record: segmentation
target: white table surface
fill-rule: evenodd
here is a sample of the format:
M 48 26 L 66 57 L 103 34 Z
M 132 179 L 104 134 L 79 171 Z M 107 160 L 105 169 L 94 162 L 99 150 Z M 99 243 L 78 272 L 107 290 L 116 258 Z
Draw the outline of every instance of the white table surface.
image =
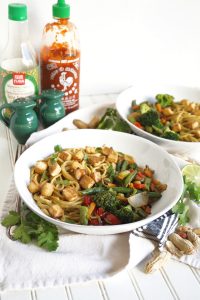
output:
M 10 291 L 4 292 L 0 294 L 0 300 L 109 300 L 133 300 L 137 299 L 160 300 L 169 300 L 173 299 L 190 300 L 195 300 L 200 299 L 200 270 L 188 266 L 173 260 L 171 260 L 166 266 L 159 271 L 151 275 L 147 275 L 143 272 L 145 260 L 137 266 L 127 271 L 124 271 L 108 279 L 67 285 L 63 287 L 38 289 L 30 290 Z M 16 143 L 9 131 L 0 123 L 0 210 L 7 193 L 13 170 L 16 147 Z M 108 95 L 87 96 L 81 97 L 81 106 L 84 107 L 96 103 L 114 102 L 116 98 L 117 94 L 110 94 Z

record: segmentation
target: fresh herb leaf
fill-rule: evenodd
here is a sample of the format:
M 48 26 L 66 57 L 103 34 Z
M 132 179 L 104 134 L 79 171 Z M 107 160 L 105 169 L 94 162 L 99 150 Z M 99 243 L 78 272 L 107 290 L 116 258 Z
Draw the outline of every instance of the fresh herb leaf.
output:
M 54 233 L 50 231 L 45 231 L 47 232 L 44 232 L 38 235 L 37 240 L 37 245 L 49 251 L 55 251 L 57 249 L 58 245 L 58 243 L 56 239 L 55 238 Z
M 45 170 L 42 174 L 40 182 L 42 182 L 48 179 L 47 171 Z
M 179 224 L 183 225 L 187 225 L 185 224 L 189 223 L 190 220 L 189 215 L 189 207 L 187 206 L 185 206 L 184 211 L 183 210 L 182 214 L 179 215 Z
M 187 191 L 189 195 L 190 199 L 191 199 L 197 203 L 200 204 L 200 186 L 198 186 L 194 183 L 190 182 L 185 183 L 187 184 Z
M 23 243 L 26 244 L 30 243 L 31 239 L 31 237 L 29 233 L 29 228 L 23 224 L 22 224 L 17 227 L 16 228 L 13 233 L 13 237 L 15 240 L 19 240 Z
M 185 225 L 190 221 L 189 214 L 189 207 L 190 206 L 186 205 L 186 200 L 188 200 L 193 201 L 199 204 L 200 202 L 200 186 L 195 184 L 196 183 L 189 182 L 187 181 L 185 176 L 183 176 L 184 184 L 184 189 L 182 195 L 180 199 L 177 203 L 172 209 L 172 211 L 178 215 L 179 223 L 181 225 Z
M 57 152 L 61 152 L 63 150 L 61 146 L 59 145 L 55 145 L 54 147 L 54 151 Z
M 56 226 L 44 220 L 37 215 L 31 211 L 24 205 L 21 210 L 21 214 L 16 213 L 11 211 L 8 216 L 6 216 L 2 222 L 2 225 L 6 227 L 16 225 L 16 227 L 13 232 L 13 238 L 20 241 L 25 244 L 33 242 L 34 243 L 35 241 L 37 245 L 49 251 L 55 251 L 58 246 L 58 230 Z
M 67 180 L 57 179 L 56 182 L 56 184 L 65 185 L 63 186 L 68 186 L 70 183 L 70 181 L 66 179 Z
M 178 215 L 179 223 L 181 225 L 186 225 L 189 221 L 189 207 L 185 204 L 183 200 L 179 200 L 177 204 L 173 207 L 172 211 Z
M 18 213 L 14 211 L 10 211 L 8 215 L 6 216 L 5 217 L 2 221 L 1 224 L 5 227 L 13 226 L 19 224 L 20 222 L 20 214 L 18 214 Z
M 50 160 L 52 164 L 56 163 L 58 156 L 58 155 L 59 154 L 55 153 L 50 156 Z
M 84 159 L 86 162 L 88 159 L 88 154 L 86 153 L 85 152 L 83 160 Z

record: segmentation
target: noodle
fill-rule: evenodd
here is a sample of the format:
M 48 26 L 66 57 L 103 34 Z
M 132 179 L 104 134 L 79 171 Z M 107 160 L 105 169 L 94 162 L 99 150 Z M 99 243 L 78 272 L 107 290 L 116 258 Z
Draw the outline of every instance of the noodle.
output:
M 134 172 L 134 160 L 131 156 L 115 151 L 111 148 L 105 147 L 100 148 L 90 147 L 76 149 L 62 149 L 54 153 L 50 156 L 40 161 L 37 161 L 33 167 L 31 167 L 30 182 L 27 189 L 32 193 L 33 198 L 40 209 L 47 215 L 65 222 L 70 222 L 80 224 L 80 209 L 83 205 L 85 197 L 83 192 L 92 188 L 109 189 L 115 187 L 119 187 L 120 191 L 116 193 L 116 198 L 121 199 L 127 205 L 128 201 L 122 189 L 128 189 L 129 196 L 133 193 L 137 192 L 137 189 L 144 189 L 146 185 L 139 180 L 146 182 L 146 176 L 152 177 L 147 179 L 149 187 L 149 191 L 160 193 L 166 189 L 166 186 L 157 181 L 157 183 L 153 183 L 153 173 L 146 165 L 145 169 L 139 167 Z M 124 172 L 131 178 L 130 182 L 126 180 L 125 182 L 119 181 L 113 182 L 112 174 L 124 176 Z M 96 204 L 93 202 L 93 209 L 89 210 L 90 222 L 94 222 L 97 220 L 103 222 L 100 217 L 93 214 Z M 117 166 L 122 164 L 125 161 L 127 170 L 119 171 Z M 135 181 L 132 173 L 136 176 Z M 152 175 L 145 175 L 146 172 Z M 136 217 L 141 218 L 141 214 Z M 95 223 L 90 223 L 95 225 Z
M 183 141 L 190 142 L 200 142 L 200 103 L 191 102 L 188 100 L 182 100 L 178 102 L 173 102 L 169 105 L 163 106 L 158 102 L 153 104 L 146 101 L 143 102 L 138 105 L 133 106 L 133 110 L 128 116 L 128 120 L 134 124 L 139 122 L 138 127 L 148 132 L 161 137 L 166 138 Z M 140 118 L 142 114 L 141 111 L 141 107 L 145 102 L 149 108 L 157 111 L 161 126 L 163 125 L 163 129 L 158 126 L 157 131 L 156 128 L 157 126 L 154 124 L 147 126 L 145 124 L 140 124 Z M 176 139 L 165 136 L 165 131 L 173 131 L 177 137 Z

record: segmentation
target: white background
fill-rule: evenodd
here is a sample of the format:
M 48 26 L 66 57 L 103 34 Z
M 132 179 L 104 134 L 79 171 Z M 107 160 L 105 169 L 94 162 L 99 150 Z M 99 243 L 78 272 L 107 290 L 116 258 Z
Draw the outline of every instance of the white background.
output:
M 69 0 L 71 7 L 71 18 L 79 29 L 81 40 L 81 94 L 89 94 L 111 92 L 118 92 L 132 84 L 138 81 L 149 82 L 161 82 L 193 86 L 200 86 L 200 0 Z M 30 36 L 33 43 L 38 50 L 41 40 L 43 27 L 46 22 L 51 21 L 51 4 L 57 0 L 24 0 L 28 5 Z M 0 43 L 0 52 L 7 41 L 7 4 L 10 2 L 21 2 L 16 0 L 10 1 L 4 0 L 0 0 L 0 30 L 1 34 Z

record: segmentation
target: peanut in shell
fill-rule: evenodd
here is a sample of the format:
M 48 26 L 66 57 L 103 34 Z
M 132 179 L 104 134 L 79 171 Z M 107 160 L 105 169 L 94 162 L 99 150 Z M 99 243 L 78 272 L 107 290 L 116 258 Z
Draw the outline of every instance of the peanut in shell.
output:
M 177 233 L 173 233 L 169 235 L 169 240 L 180 250 L 185 254 L 189 255 L 194 253 L 195 249 L 194 246 L 191 241 L 190 241 L 186 239 L 181 238 Z

